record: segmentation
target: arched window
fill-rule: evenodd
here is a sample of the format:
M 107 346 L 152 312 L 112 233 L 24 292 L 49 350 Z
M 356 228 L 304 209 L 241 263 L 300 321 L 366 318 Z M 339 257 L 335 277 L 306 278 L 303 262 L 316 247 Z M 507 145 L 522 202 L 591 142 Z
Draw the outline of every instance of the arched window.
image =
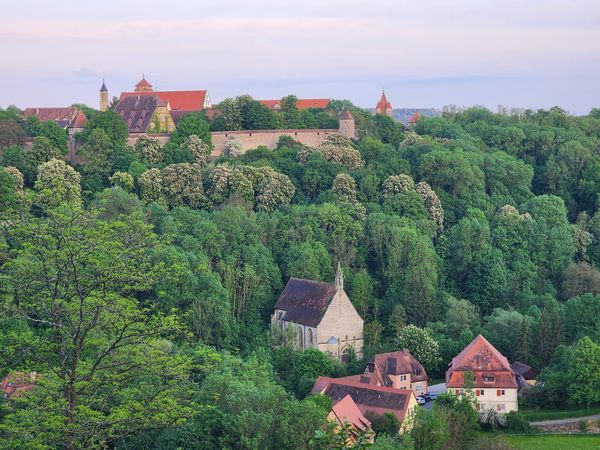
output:
M 313 330 L 311 329 L 309 329 L 309 346 L 311 346 L 311 348 L 314 344 L 314 339 Z
M 300 350 L 303 350 L 304 348 L 304 338 L 303 329 L 300 325 L 298 328 L 298 346 Z

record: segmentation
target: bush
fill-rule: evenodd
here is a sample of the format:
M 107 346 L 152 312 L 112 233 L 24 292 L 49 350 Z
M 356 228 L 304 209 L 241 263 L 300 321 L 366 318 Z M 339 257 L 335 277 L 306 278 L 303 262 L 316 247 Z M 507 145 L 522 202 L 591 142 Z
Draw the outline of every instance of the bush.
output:
M 506 428 L 517 433 L 524 433 L 526 434 L 531 433 L 535 430 L 524 417 L 516 412 L 511 412 L 505 415 L 506 421 Z
M 499 413 L 493 409 L 485 409 L 480 413 L 479 420 L 480 425 L 484 429 L 493 431 L 499 428 L 505 428 L 507 425 L 507 421 L 505 415 Z

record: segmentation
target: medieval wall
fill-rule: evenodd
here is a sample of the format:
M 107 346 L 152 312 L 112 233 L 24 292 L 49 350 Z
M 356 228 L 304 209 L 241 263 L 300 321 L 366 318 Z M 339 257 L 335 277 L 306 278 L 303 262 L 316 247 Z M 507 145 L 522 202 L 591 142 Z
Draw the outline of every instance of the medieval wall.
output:
M 259 146 L 265 146 L 271 149 L 275 149 L 281 136 L 288 136 L 302 144 L 313 147 L 320 145 L 328 135 L 340 133 L 337 129 L 283 129 L 281 130 L 248 130 L 230 131 L 212 132 L 211 134 L 213 149 L 211 156 L 215 157 L 223 154 L 228 141 L 233 140 L 239 144 L 241 153 L 257 148 Z

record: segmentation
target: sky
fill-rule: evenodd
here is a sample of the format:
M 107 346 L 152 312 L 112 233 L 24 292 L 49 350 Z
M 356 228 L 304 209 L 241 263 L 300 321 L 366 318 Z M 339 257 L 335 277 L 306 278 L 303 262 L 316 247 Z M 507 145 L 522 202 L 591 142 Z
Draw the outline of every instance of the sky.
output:
M 159 90 L 207 89 L 213 102 L 247 93 L 258 99 L 275 99 L 291 93 L 299 97 L 348 99 L 359 106 L 374 107 L 383 89 L 395 108 L 483 105 L 495 111 L 498 105 L 538 109 L 558 105 L 574 114 L 586 114 L 593 107 L 600 107 L 600 0 L 217 0 L 105 0 L 98 2 L 75 0 L 0 0 L 0 107 L 66 106 L 76 102 L 98 107 L 99 89 L 104 77 L 111 97 L 132 89 L 143 75 Z

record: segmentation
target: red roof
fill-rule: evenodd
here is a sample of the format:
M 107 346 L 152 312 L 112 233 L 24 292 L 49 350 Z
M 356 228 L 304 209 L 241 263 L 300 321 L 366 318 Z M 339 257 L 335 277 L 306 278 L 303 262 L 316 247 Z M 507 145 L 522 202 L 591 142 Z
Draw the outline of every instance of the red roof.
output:
M 474 374 L 474 387 L 481 388 L 517 388 L 517 384 L 515 374 L 508 361 L 494 346 L 481 335 L 478 335 L 472 342 L 461 351 L 458 355 L 453 358 L 446 373 L 446 381 L 447 387 L 464 387 L 465 375 L 468 371 Z
M 319 377 L 310 393 L 315 394 L 322 394 L 331 398 L 334 404 L 349 395 L 362 413 L 365 414 L 369 411 L 382 415 L 386 413 L 392 413 L 402 422 L 408 410 L 410 399 L 415 396 L 411 390 L 403 389 L 398 389 L 362 383 L 344 378 L 337 378 Z
M 141 80 L 135 86 L 135 90 L 139 92 L 140 91 L 152 91 L 152 85 L 146 80 L 144 76 L 143 76 Z
M 389 109 L 393 109 L 391 104 L 387 99 L 383 90 L 382 93 L 381 97 L 376 106 L 376 110 L 383 112 L 384 112 Z
M 408 350 L 404 349 L 400 351 L 377 354 L 368 361 L 367 365 L 367 369 L 373 373 L 378 378 L 380 383 L 384 386 L 390 384 L 389 375 L 396 375 L 411 374 L 411 381 L 427 381 L 428 377 L 424 368 Z
M 346 395 L 344 398 L 333 405 L 332 411 L 340 423 L 340 424 L 349 423 L 358 430 L 363 431 L 368 431 L 371 427 L 371 422 L 367 419 L 364 416 L 350 395 Z
M 346 110 L 342 116 L 340 120 L 354 120 L 354 118 L 350 112 L 349 110 Z
M 199 111 L 203 109 L 207 91 L 205 90 L 191 90 L 187 91 L 157 91 L 135 92 L 122 92 L 120 98 L 121 100 L 128 97 L 144 95 L 155 95 L 167 103 L 168 100 L 171 110 Z
M 14 372 L 6 376 L 2 381 L 0 385 L 0 390 L 4 392 L 4 396 L 8 397 L 12 396 L 17 397 L 22 393 L 34 389 L 36 384 L 39 379 L 39 375 L 35 372 L 28 373 L 20 372 Z
M 25 119 L 31 116 L 37 116 L 40 122 L 51 121 L 55 122 L 64 128 L 82 128 L 88 120 L 82 111 L 73 107 L 60 107 L 58 108 L 28 108 L 24 110 L 23 115 Z
M 408 121 L 409 124 L 413 124 L 417 122 L 420 119 L 421 115 L 419 111 L 418 111 L 414 113 Z
M 297 107 L 299 110 L 303 110 L 311 108 L 320 109 L 325 109 L 329 105 L 330 101 L 329 99 L 297 99 Z M 257 100 L 261 103 L 266 106 L 270 109 L 281 109 L 281 100 Z

